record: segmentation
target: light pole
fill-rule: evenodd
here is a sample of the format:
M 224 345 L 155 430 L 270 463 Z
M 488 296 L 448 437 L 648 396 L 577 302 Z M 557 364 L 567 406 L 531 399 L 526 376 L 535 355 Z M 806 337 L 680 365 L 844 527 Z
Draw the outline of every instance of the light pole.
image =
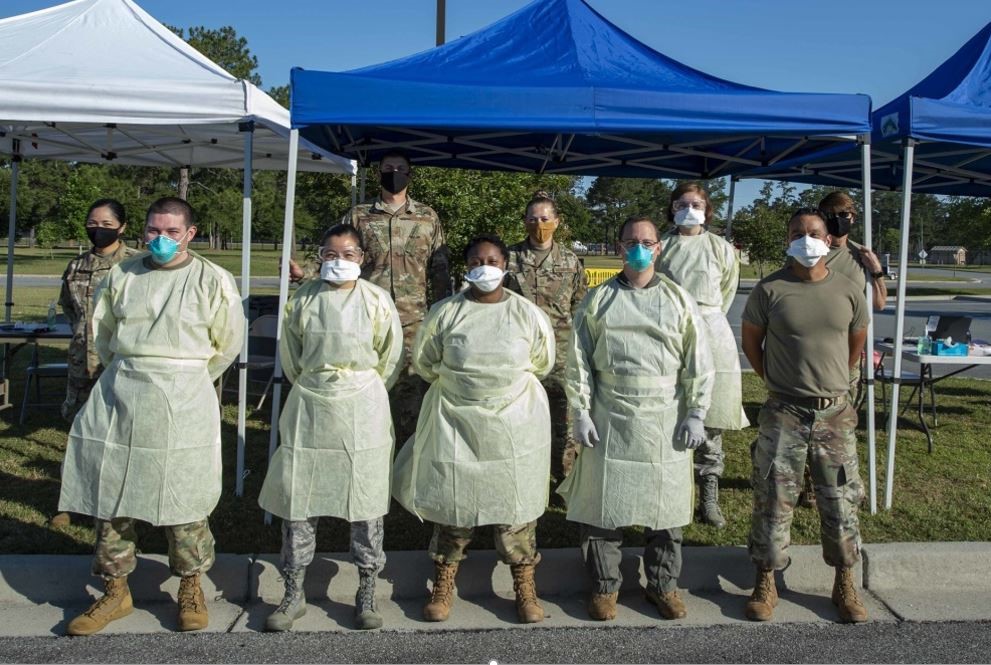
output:
M 437 0 L 436 19 L 436 46 L 444 45 L 445 41 L 446 5 L 446 0 Z

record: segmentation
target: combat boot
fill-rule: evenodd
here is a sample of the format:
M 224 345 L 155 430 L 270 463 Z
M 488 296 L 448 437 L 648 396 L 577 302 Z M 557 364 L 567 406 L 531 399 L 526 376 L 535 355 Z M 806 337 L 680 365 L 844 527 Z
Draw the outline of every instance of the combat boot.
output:
M 670 620 L 683 618 L 687 616 L 687 611 L 677 589 L 667 592 L 656 591 L 651 587 L 646 588 L 646 597 L 648 601 L 657 606 L 662 618 Z
M 183 631 L 201 630 L 208 626 L 208 612 L 205 600 L 200 584 L 200 574 L 196 573 L 181 578 L 178 594 L 178 630 Z
M 435 562 L 435 577 L 430 601 L 423 608 L 424 618 L 428 621 L 438 622 L 447 620 L 453 603 L 455 587 L 455 578 L 460 562 L 448 563 Z
M 128 615 L 133 611 L 132 599 L 126 577 L 114 578 L 105 580 L 105 594 L 91 605 L 87 610 L 72 620 L 67 626 L 67 634 L 74 636 L 84 636 L 93 634 L 101 630 L 110 622 Z
M 542 621 L 545 616 L 537 595 L 534 578 L 535 564 L 513 564 L 511 568 L 516 598 L 516 604 L 518 616 L 521 623 L 534 623 Z
M 286 566 L 282 571 L 285 590 L 284 596 L 279 606 L 266 618 L 265 630 L 278 632 L 291 630 L 294 621 L 305 615 L 307 610 L 304 589 L 306 566 L 296 568 Z
M 606 621 L 615 619 L 617 615 L 617 607 L 618 591 L 611 593 L 594 593 L 589 600 L 587 608 L 590 617 L 595 620 Z
M 854 623 L 867 621 L 867 612 L 865 607 L 859 599 L 853 577 L 853 569 L 849 567 L 836 567 L 836 571 L 832 595 L 832 603 L 837 606 L 841 621 Z
M 745 608 L 745 614 L 748 619 L 755 621 L 769 621 L 773 616 L 773 611 L 778 602 L 778 595 L 776 589 L 773 570 L 764 570 L 758 569 L 753 593 L 749 598 Z
M 382 616 L 377 612 L 377 604 L 375 598 L 375 588 L 376 582 L 374 570 L 359 569 L 359 586 L 355 598 L 355 619 L 357 628 L 364 630 L 380 628 L 383 624 Z
M 726 522 L 721 512 L 718 502 L 718 485 L 719 477 L 712 474 L 701 476 L 700 483 L 700 505 L 701 521 L 720 529 L 725 528 Z

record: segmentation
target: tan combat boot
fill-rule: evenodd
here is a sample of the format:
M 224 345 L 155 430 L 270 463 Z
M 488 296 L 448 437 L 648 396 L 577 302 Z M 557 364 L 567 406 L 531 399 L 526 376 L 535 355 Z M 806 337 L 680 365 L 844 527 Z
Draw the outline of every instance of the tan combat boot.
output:
M 200 584 L 200 573 L 181 578 L 178 596 L 178 627 L 180 631 L 200 630 L 208 626 L 208 613 L 206 604 Z
M 615 619 L 617 615 L 617 607 L 618 591 L 611 593 L 594 593 L 589 600 L 587 608 L 590 617 L 595 620 L 603 621 L 607 621 Z
M 535 564 L 517 564 L 511 566 L 518 616 L 521 623 L 534 623 L 542 621 L 545 616 L 537 596 L 534 577 Z
M 423 607 L 423 614 L 426 621 L 440 622 L 448 619 L 453 602 L 455 586 L 454 581 L 460 562 L 448 563 L 435 562 L 435 577 L 430 601 Z
M 865 607 L 859 599 L 853 577 L 853 569 L 848 567 L 837 567 L 832 594 L 832 603 L 837 606 L 841 621 L 854 623 L 867 621 L 867 612 Z
M 133 611 L 132 598 L 125 577 L 105 580 L 105 594 L 91 605 L 86 611 L 72 620 L 67 627 L 67 634 L 74 636 L 84 636 L 93 634 L 101 630 L 110 622 L 128 615 Z
M 757 572 L 754 590 L 747 602 L 745 609 L 745 614 L 748 619 L 756 621 L 769 621 L 773 616 L 773 611 L 778 602 L 778 596 L 775 585 L 773 570 L 764 570 L 758 569 Z
M 667 592 L 659 592 L 648 586 L 646 590 L 646 596 L 648 601 L 657 606 L 662 618 L 670 620 L 683 618 L 687 616 L 687 611 L 677 589 Z

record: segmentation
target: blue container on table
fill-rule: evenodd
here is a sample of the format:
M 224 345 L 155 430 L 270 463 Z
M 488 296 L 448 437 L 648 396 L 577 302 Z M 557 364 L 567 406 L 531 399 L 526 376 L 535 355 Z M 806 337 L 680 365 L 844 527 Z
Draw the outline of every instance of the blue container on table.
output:
M 931 354 L 939 356 L 968 356 L 969 346 L 965 343 L 953 343 L 948 345 L 945 340 L 936 340 L 933 344 Z

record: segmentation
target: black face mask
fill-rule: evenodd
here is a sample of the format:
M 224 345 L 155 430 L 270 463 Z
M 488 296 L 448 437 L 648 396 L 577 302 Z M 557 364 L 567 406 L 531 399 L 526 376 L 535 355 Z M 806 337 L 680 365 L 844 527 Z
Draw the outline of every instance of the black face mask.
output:
M 850 232 L 853 217 L 848 217 L 842 218 L 835 215 L 828 215 L 826 219 L 828 232 L 831 236 L 838 237 L 847 236 Z
M 392 194 L 396 194 L 407 188 L 409 181 L 409 174 L 395 171 L 381 173 L 380 182 L 383 188 L 388 192 Z
M 86 232 L 90 241 L 96 248 L 101 249 L 105 248 L 111 245 L 119 239 L 120 229 L 118 228 L 87 227 Z

